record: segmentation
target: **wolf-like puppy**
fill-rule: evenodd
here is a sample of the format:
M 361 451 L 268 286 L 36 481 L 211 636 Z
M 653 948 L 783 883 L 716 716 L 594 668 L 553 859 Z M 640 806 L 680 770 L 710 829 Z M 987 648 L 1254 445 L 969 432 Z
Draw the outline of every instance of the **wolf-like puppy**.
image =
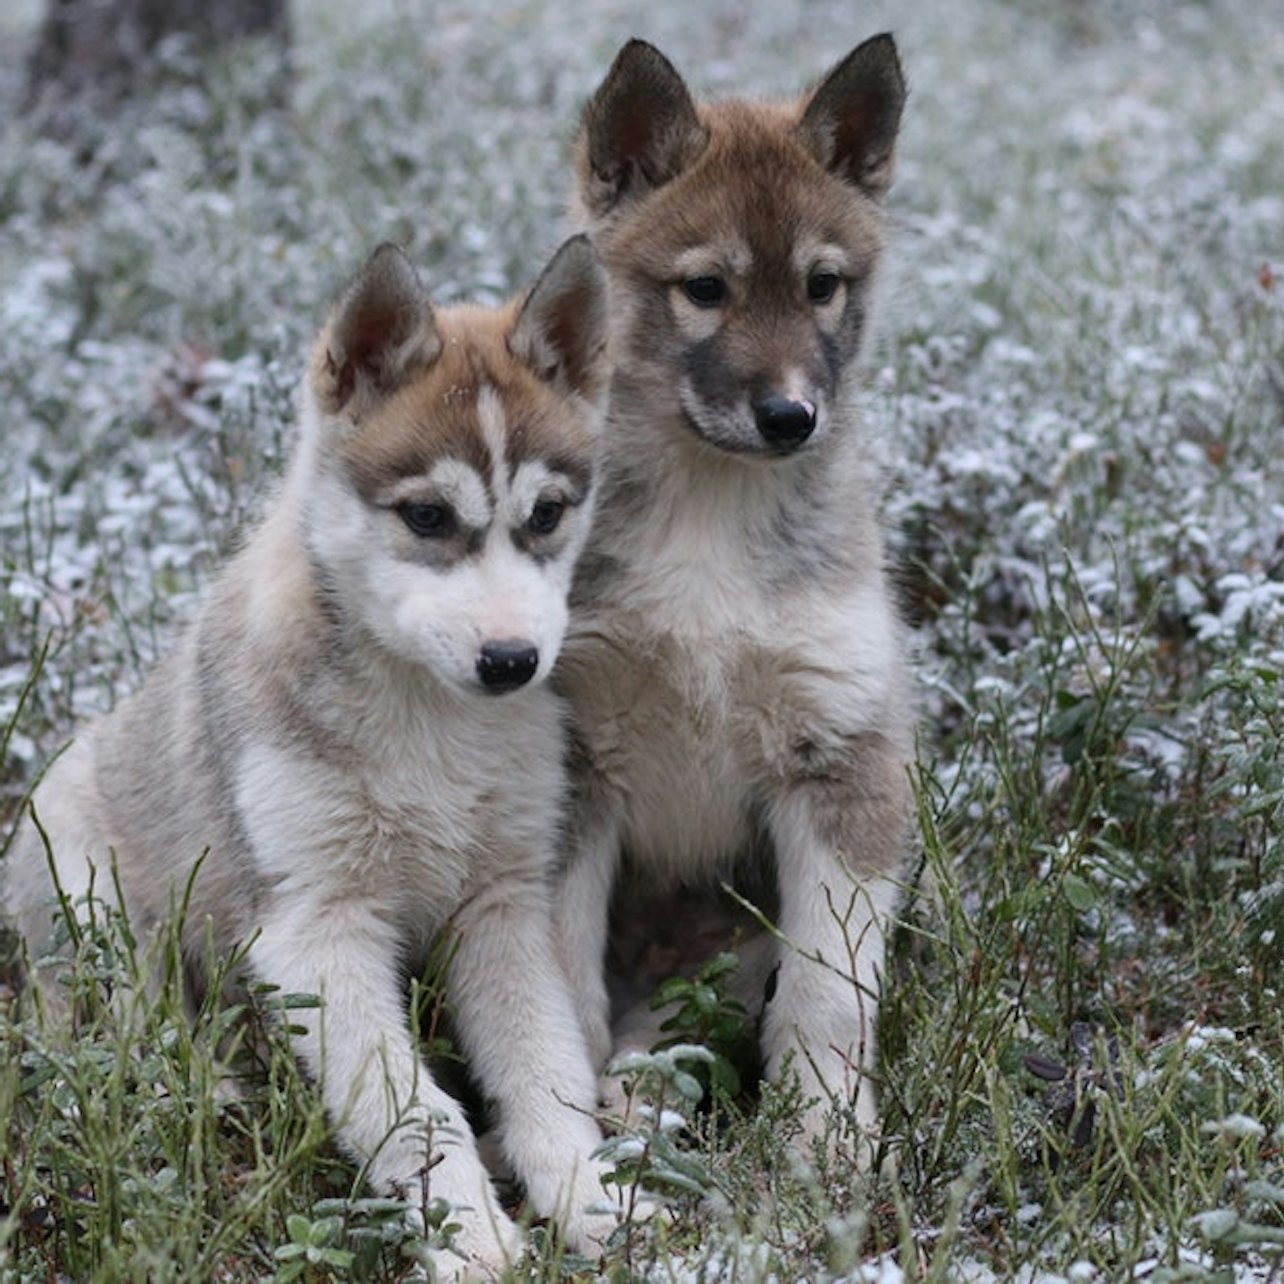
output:
M 790 1057 L 819 1104 L 806 1118 L 809 1136 L 823 1129 L 829 1100 L 852 1101 L 863 1130 L 877 1119 L 869 1081 L 881 960 L 906 832 L 913 717 L 904 643 L 891 600 L 877 510 L 877 485 L 854 402 L 885 237 L 880 201 L 889 186 L 905 88 L 893 39 L 883 34 L 857 47 L 796 104 L 697 103 L 668 59 L 641 40 L 626 44 L 584 113 L 577 156 L 577 213 L 604 257 L 610 288 L 613 369 L 602 493 L 593 551 L 580 568 L 572 594 L 572 627 L 556 679 L 573 704 L 575 838 L 558 900 L 559 940 L 597 1064 L 611 1051 L 604 969 L 609 899 L 623 860 L 634 881 L 676 887 L 727 878 L 737 858 L 766 854 L 774 864 L 783 947 L 752 951 L 777 969 L 761 1030 L 767 1071 L 776 1076 Z
M 606 379 L 604 279 L 591 244 L 579 236 L 565 243 L 528 295 L 498 310 L 432 307 L 412 264 L 392 245 L 379 248 L 337 301 L 315 345 L 303 393 L 300 442 L 269 514 L 209 592 L 193 626 L 137 694 L 83 732 L 38 788 L 32 807 L 48 835 L 48 849 L 30 820 L 8 859 L 6 904 L 36 958 L 51 941 L 49 858 L 70 901 L 110 887 L 113 858 L 134 932 L 141 938 L 169 913 L 199 857 L 183 939 L 187 963 L 199 986 L 208 931 L 220 952 L 245 941 L 252 979 L 322 998 L 316 1013 L 291 1013 L 296 1053 L 319 1084 L 340 1140 L 377 1188 L 443 1196 L 460 1210 L 462 1252 L 437 1264 L 447 1271 L 497 1270 L 520 1249 L 518 1230 L 498 1204 L 460 1105 L 436 1085 L 413 1045 L 408 1022 L 406 971 L 442 931 L 454 938 L 449 984 L 461 1041 L 483 1090 L 498 1108 L 500 1144 L 538 1214 L 559 1217 L 570 1245 L 584 1250 L 615 1222 L 585 1209 L 603 1197 L 593 1068 L 552 944 L 550 879 L 565 801 L 563 707 L 545 681 L 563 643 L 571 572 L 589 531 Z

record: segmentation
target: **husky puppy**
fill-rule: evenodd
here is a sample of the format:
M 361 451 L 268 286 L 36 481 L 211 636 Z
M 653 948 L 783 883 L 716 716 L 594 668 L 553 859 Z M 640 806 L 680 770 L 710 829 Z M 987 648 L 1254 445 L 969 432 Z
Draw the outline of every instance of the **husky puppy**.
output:
M 864 1130 L 876 1122 L 871 1070 L 880 966 L 907 828 L 913 717 L 904 643 L 894 610 L 877 515 L 877 485 L 854 403 L 885 237 L 880 203 L 889 185 L 905 89 L 893 38 L 884 34 L 859 45 L 796 104 L 696 103 L 672 63 L 642 40 L 626 44 L 584 113 L 577 149 L 577 208 L 607 267 L 611 305 L 612 374 L 603 485 L 594 545 L 572 589 L 572 629 L 555 678 L 574 708 L 574 842 L 558 898 L 558 939 L 597 1064 L 612 1051 L 604 964 L 610 897 L 621 873 L 650 890 L 716 884 L 742 859 L 765 856 L 777 887 L 780 943 L 750 951 L 775 971 L 761 1025 L 768 1074 L 792 1064 L 817 1102 L 806 1117 L 808 1136 L 822 1132 L 831 1101 L 852 1102 Z
M 436 1085 L 413 1045 L 408 1022 L 406 968 L 446 931 L 454 950 L 448 982 L 462 1044 L 482 1089 L 498 1108 L 500 1144 L 537 1214 L 559 1217 L 569 1244 L 584 1251 L 615 1222 L 586 1208 L 603 1197 L 593 1067 L 553 948 L 550 880 L 565 804 L 563 707 L 545 681 L 563 643 L 572 570 L 589 530 L 605 388 L 605 283 L 592 245 L 582 236 L 565 243 L 528 295 L 498 310 L 432 307 L 410 262 L 393 246 L 380 247 L 338 300 L 314 347 L 303 394 L 300 442 L 269 515 L 211 589 L 193 626 L 138 693 L 82 733 L 36 791 L 32 808 L 49 839 L 29 819 L 8 861 L 7 906 L 36 958 L 52 941 L 49 860 L 70 903 L 108 886 L 114 858 L 129 920 L 140 939 L 167 916 L 198 861 L 182 946 L 199 986 L 208 932 L 223 953 L 243 941 L 252 979 L 322 999 L 315 1013 L 291 1012 L 296 1054 L 320 1086 L 341 1143 L 378 1189 L 442 1196 L 460 1211 L 462 1260 L 447 1256 L 438 1271 L 498 1270 L 520 1250 L 519 1232 L 496 1200 L 461 1106 Z

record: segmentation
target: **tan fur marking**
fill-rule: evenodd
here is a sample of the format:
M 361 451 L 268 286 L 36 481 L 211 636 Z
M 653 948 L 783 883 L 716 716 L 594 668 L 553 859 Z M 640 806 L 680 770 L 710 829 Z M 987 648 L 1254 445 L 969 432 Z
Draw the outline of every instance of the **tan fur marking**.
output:
M 497 312 L 466 306 L 438 311 L 436 320 L 443 339 L 442 353 L 434 365 L 393 397 L 346 438 L 339 449 L 358 490 L 367 500 L 392 488 L 403 478 L 426 475 L 441 457 L 459 458 L 484 478 L 492 478 L 494 434 L 488 434 L 479 410 L 484 389 L 504 405 L 508 422 L 503 451 L 509 466 L 527 456 L 569 455 L 580 473 L 587 473 L 595 444 L 591 428 L 581 415 L 570 422 L 564 412 L 565 399 L 509 354 L 505 341 L 516 313 L 515 303 Z

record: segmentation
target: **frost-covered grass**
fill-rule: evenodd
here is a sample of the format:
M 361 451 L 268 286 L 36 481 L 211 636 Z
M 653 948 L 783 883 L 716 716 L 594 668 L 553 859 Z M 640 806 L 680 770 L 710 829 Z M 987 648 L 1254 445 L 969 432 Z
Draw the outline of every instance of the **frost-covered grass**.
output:
M 220 71 L 207 94 L 175 83 L 84 154 L 9 126 L 0 147 L 0 729 L 0 835 L 39 768 L 74 725 L 137 683 L 246 519 L 287 446 L 300 353 L 334 284 L 380 238 L 406 243 L 442 296 L 496 297 L 527 277 L 559 238 L 575 112 L 627 35 L 651 37 L 705 90 L 790 91 L 873 30 L 895 28 L 913 88 L 894 193 L 897 276 L 867 404 L 888 469 L 888 511 L 918 632 L 924 712 L 918 780 L 921 840 L 889 965 L 882 1066 L 888 1134 L 899 1139 L 899 1167 L 866 1184 L 840 1163 L 800 1170 L 782 1148 L 795 1102 L 768 1091 L 752 1116 L 684 1132 L 681 1067 L 656 1067 L 663 1102 L 633 1152 L 675 1196 L 673 1223 L 614 1248 L 602 1269 L 610 1279 L 1090 1280 L 1280 1279 L 1284 1210 L 1284 281 L 1284 26 L 1270 4 L 1053 0 L 737 5 L 392 4 L 300 6 L 294 110 L 271 111 L 254 58 Z M 314 1097 L 277 1048 L 249 1101 L 231 1104 L 213 1090 L 214 1013 L 193 1032 L 165 1002 L 121 1020 L 109 1011 L 68 1051 L 28 1024 L 0 1021 L 0 1277 L 260 1278 L 304 1262 L 310 1278 L 395 1278 L 399 1260 L 379 1207 L 343 1205 L 354 1176 L 326 1144 Z

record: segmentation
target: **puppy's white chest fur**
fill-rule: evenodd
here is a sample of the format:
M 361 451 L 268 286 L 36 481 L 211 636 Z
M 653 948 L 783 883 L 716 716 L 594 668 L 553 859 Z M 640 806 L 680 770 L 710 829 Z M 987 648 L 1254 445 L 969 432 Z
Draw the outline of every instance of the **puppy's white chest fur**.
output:
M 441 926 L 443 906 L 449 911 L 498 870 L 546 858 L 561 790 L 556 758 L 550 764 L 540 747 L 557 744 L 559 721 L 554 698 L 538 691 L 527 702 L 527 721 L 522 727 L 488 728 L 486 716 L 452 717 L 448 711 L 414 710 L 414 699 L 405 699 L 398 722 L 371 729 L 370 752 L 357 761 L 331 762 L 272 743 L 250 743 L 240 755 L 235 799 L 259 872 L 280 894 L 339 899 L 358 895 L 387 899 L 391 915 L 418 936 Z M 497 757 L 507 758 L 507 771 L 498 770 Z
M 801 592 L 760 598 L 747 613 L 742 592 L 739 628 L 726 626 L 719 601 L 674 600 L 667 611 L 629 609 L 617 603 L 594 613 L 572 640 L 565 656 L 564 681 L 574 706 L 579 734 L 600 781 L 617 800 L 623 848 L 669 878 L 697 876 L 748 851 L 763 820 L 761 801 L 783 782 L 809 774 L 849 738 L 885 722 L 886 700 L 899 692 L 895 621 L 882 582 L 874 578 L 839 595 Z

